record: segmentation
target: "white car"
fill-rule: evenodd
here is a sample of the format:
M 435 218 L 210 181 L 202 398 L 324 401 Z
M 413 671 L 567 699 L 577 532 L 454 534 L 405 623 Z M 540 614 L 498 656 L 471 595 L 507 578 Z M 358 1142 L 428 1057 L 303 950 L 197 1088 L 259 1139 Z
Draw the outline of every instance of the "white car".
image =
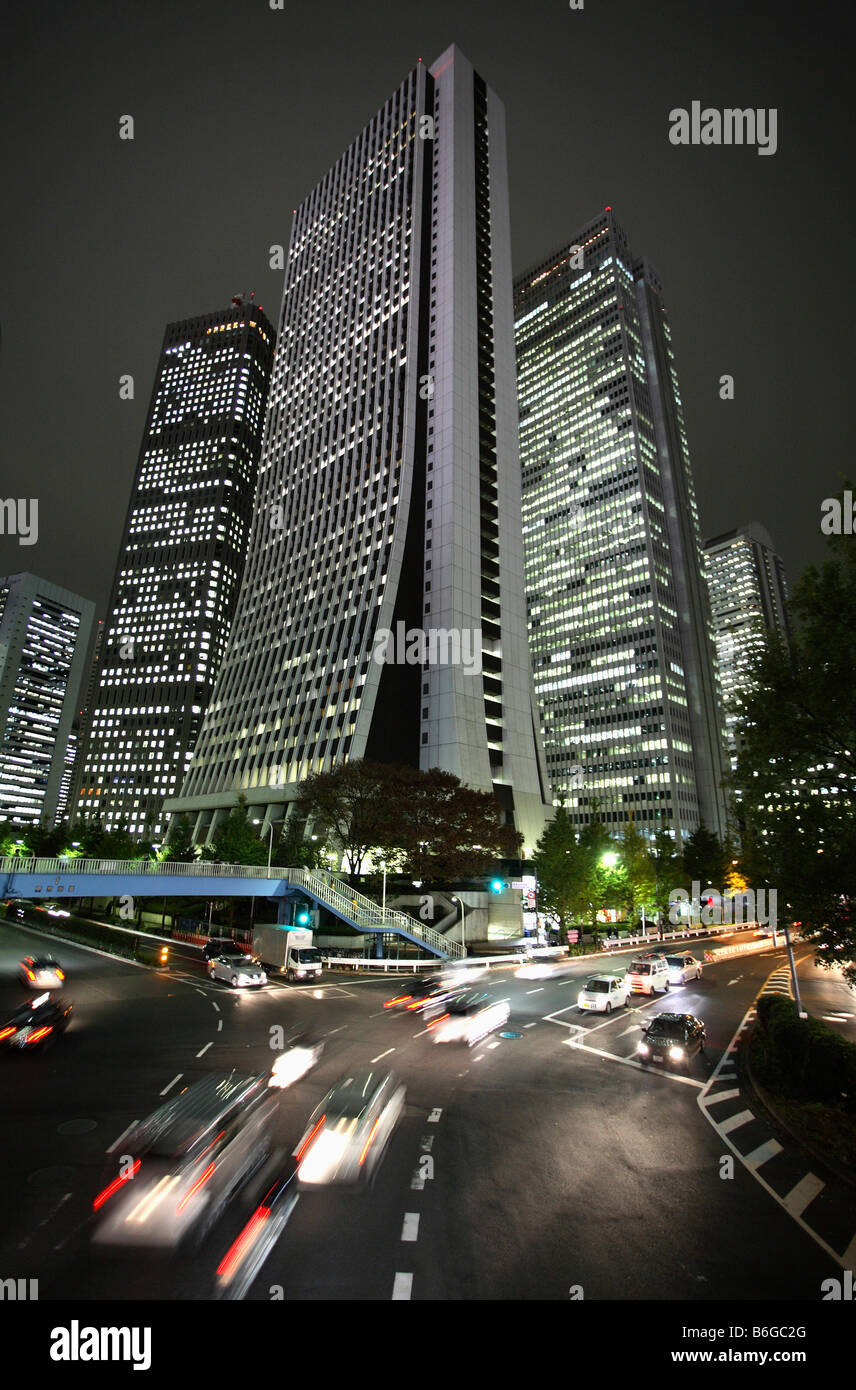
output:
M 630 964 L 625 977 L 631 993 L 642 993 L 652 996 L 655 992 L 664 993 L 670 988 L 669 968 L 664 955 L 652 952 L 650 955 L 636 959 Z
M 599 975 L 588 979 L 579 993 L 577 1001 L 579 1009 L 600 1011 L 610 1014 L 613 1009 L 627 1006 L 630 996 L 630 987 L 624 977 L 615 975 Z
M 208 971 L 211 978 L 223 980 L 235 987 L 261 987 L 266 983 L 267 977 L 265 971 L 251 956 L 231 954 L 217 956 L 208 961 Z
M 268 1082 L 269 1087 L 285 1089 L 306 1075 L 318 1062 L 324 1050 L 324 1042 L 310 1043 L 302 1041 L 292 1045 L 277 1058 L 273 1065 L 271 1075 Z
M 332 1183 L 342 1183 L 356 1186 L 371 1182 L 403 1111 L 406 1091 L 393 1072 L 376 1071 L 358 1071 L 344 1078 L 331 1089 L 313 1112 L 294 1155 L 298 1165 L 297 1176 L 301 1187 L 315 1187 Z
M 702 963 L 689 952 L 680 952 L 666 956 L 669 973 L 670 984 L 683 985 L 689 980 L 702 978 Z
M 452 998 L 447 1002 L 443 1011 L 427 1025 L 436 1043 L 451 1042 L 466 1042 L 470 1047 L 506 1023 L 511 1012 L 508 999 L 496 1000 L 483 993 L 471 991 Z

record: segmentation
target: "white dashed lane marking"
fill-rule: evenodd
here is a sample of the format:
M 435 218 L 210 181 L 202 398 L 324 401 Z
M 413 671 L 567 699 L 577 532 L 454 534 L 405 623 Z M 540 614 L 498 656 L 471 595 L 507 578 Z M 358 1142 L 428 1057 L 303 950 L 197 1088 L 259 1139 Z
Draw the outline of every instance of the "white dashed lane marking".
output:
M 770 1139 L 748 1154 L 745 1158 L 745 1162 L 751 1169 L 756 1169 L 771 1158 L 782 1152 L 782 1146 L 776 1139 Z
M 730 1089 L 717 1094 L 707 1099 L 706 1104 L 709 1105 L 734 1098 L 739 1097 L 741 1093 L 739 1089 Z
M 220 1010 L 219 1006 L 216 1001 L 211 1000 L 212 1004 L 212 1005 L 215 1010 L 219 1012 L 220 1012 Z
M 406 1301 L 410 1300 L 412 1287 L 413 1277 L 412 1273 L 396 1273 L 395 1276 L 392 1297 L 392 1301 Z
M 202 1057 L 207 1050 L 213 1045 L 213 1041 L 209 1041 L 196 1055 L 197 1059 Z
M 371 1063 L 373 1064 L 377 1062 L 387 1055 L 389 1055 L 397 1049 L 393 1047 L 386 1050 L 386 1051 L 371 1059 Z
M 181 1079 L 183 1073 L 178 1073 L 159 1094 L 164 1097 L 170 1089 L 175 1085 L 177 1081 Z
M 418 1238 L 418 1232 L 420 1217 L 420 1213 L 405 1213 L 402 1227 L 401 1238 L 402 1242 L 415 1242 Z
M 112 1153 L 121 1143 L 124 1139 L 134 1128 L 139 1121 L 133 1120 L 111 1145 L 107 1148 L 106 1153 Z
M 428 1116 L 428 1123 L 434 1123 L 438 1122 L 442 1114 L 442 1108 L 434 1108 Z

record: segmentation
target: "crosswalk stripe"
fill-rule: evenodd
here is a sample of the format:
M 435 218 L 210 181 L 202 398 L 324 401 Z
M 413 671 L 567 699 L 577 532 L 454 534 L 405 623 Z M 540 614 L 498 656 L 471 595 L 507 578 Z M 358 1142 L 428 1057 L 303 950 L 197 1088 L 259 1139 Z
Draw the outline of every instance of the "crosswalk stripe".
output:
M 753 1113 L 747 1110 L 744 1110 L 719 1123 L 719 1128 L 722 1133 L 729 1133 L 735 1129 L 744 1125 L 755 1119 Z
M 712 1104 L 738 1097 L 740 1094 L 740 1089 L 731 1089 L 706 1098 L 705 1104 L 708 1106 Z
M 776 1139 L 769 1139 L 744 1158 L 748 1167 L 757 1168 L 782 1151 L 782 1146 Z
M 783 1200 L 783 1204 L 792 1215 L 800 1216 L 810 1204 L 824 1188 L 825 1183 L 812 1173 L 807 1173 L 791 1190 Z

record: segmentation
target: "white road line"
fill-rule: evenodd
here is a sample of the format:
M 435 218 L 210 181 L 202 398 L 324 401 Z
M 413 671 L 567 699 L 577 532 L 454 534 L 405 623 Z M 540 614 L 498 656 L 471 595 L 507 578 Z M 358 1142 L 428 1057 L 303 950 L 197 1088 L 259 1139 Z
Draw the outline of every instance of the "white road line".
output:
M 749 1110 L 745 1110 L 730 1117 L 723 1121 L 717 1123 L 717 1127 L 722 1134 L 727 1134 L 740 1127 L 750 1122 L 756 1118 L 754 1114 Z
M 123 1140 L 134 1128 L 139 1122 L 138 1120 L 133 1120 L 111 1145 L 107 1148 L 106 1153 L 111 1153 L 120 1145 Z
M 416 1034 L 412 1035 L 415 1038 L 425 1035 L 427 1032 L 431 1031 L 430 1028 L 425 1028 Z
M 442 1115 L 442 1108 L 433 1108 L 428 1117 L 428 1123 L 437 1123 Z
M 199 993 L 205 997 L 205 991 L 201 989 L 196 986 L 194 986 L 195 990 Z
M 349 1025 L 341 1025 L 341 1026 L 329 1031 L 325 1036 L 332 1036 L 340 1031 L 342 1031 Z
M 160 1096 L 165 1096 L 168 1092 L 176 1083 L 182 1077 L 183 1073 L 178 1073 L 173 1079 L 160 1093 Z
M 535 1022 L 531 1022 L 524 1025 L 524 1028 L 528 1029 L 529 1028 L 533 1028 L 531 1027 L 537 1026 Z
M 420 1213 L 405 1213 L 402 1227 L 401 1238 L 402 1242 L 415 1242 L 418 1238 L 418 1230 L 420 1218 Z
M 782 1151 L 782 1146 L 776 1139 L 770 1139 L 761 1145 L 746 1156 L 745 1161 L 748 1167 L 755 1169 Z
M 211 1000 L 213 1008 L 217 1011 L 220 1012 L 220 1010 L 219 1006 L 216 1002 L 216 1001 Z
M 213 1041 L 209 1041 L 196 1055 L 197 1059 L 202 1057 L 207 1050 L 213 1045 Z
M 525 991 L 527 995 L 531 995 L 540 992 L 544 992 L 544 987 L 539 987 L 534 989 Z
M 630 1033 L 637 1031 L 639 1025 L 631 1025 L 622 1031 L 618 1036 L 620 1038 L 625 1036 Z
M 413 1277 L 412 1273 L 396 1273 L 395 1276 L 392 1297 L 392 1301 L 406 1301 L 410 1300 L 412 1287 Z
M 488 1044 L 488 1049 L 493 1049 L 499 1047 L 500 1043 L 497 1041 L 493 1041 Z
M 668 1079 L 700 1089 L 704 1083 L 692 1078 L 670 1072 L 666 1070 L 659 1071 L 642 1064 L 630 1057 L 624 1057 L 590 1046 L 584 1042 L 577 1040 L 573 1040 L 570 1045 L 608 1060 L 627 1065 L 651 1075 L 664 1076 Z
M 704 1101 L 706 1106 L 723 1101 L 739 1097 L 741 1093 L 738 1087 L 724 1091 L 708 1098 Z
M 218 1020 L 218 1031 L 221 1031 L 223 1026 L 223 1022 L 222 1018 Z
M 393 1047 L 386 1050 L 386 1051 L 371 1059 L 371 1063 L 376 1063 L 384 1057 L 397 1050 Z
M 411 1182 L 411 1190 L 416 1191 L 420 1191 L 424 1189 L 425 1181 L 421 1176 L 418 1168 L 414 1173 Z
M 808 1173 L 793 1187 L 783 1200 L 783 1205 L 793 1216 L 801 1216 L 804 1211 L 823 1189 L 826 1184 L 812 1173 Z

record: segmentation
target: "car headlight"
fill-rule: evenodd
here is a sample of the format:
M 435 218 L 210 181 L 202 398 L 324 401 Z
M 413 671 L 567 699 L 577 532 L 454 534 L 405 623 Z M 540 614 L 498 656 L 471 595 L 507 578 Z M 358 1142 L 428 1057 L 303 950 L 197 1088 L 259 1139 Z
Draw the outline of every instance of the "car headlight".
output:
M 669 1058 L 673 1060 L 681 1060 L 684 1056 L 684 1049 L 679 1046 L 671 1046 L 669 1049 Z
M 637 1050 L 640 1054 L 647 1055 L 649 1052 L 649 1046 L 644 1042 L 640 1041 L 637 1046 Z

